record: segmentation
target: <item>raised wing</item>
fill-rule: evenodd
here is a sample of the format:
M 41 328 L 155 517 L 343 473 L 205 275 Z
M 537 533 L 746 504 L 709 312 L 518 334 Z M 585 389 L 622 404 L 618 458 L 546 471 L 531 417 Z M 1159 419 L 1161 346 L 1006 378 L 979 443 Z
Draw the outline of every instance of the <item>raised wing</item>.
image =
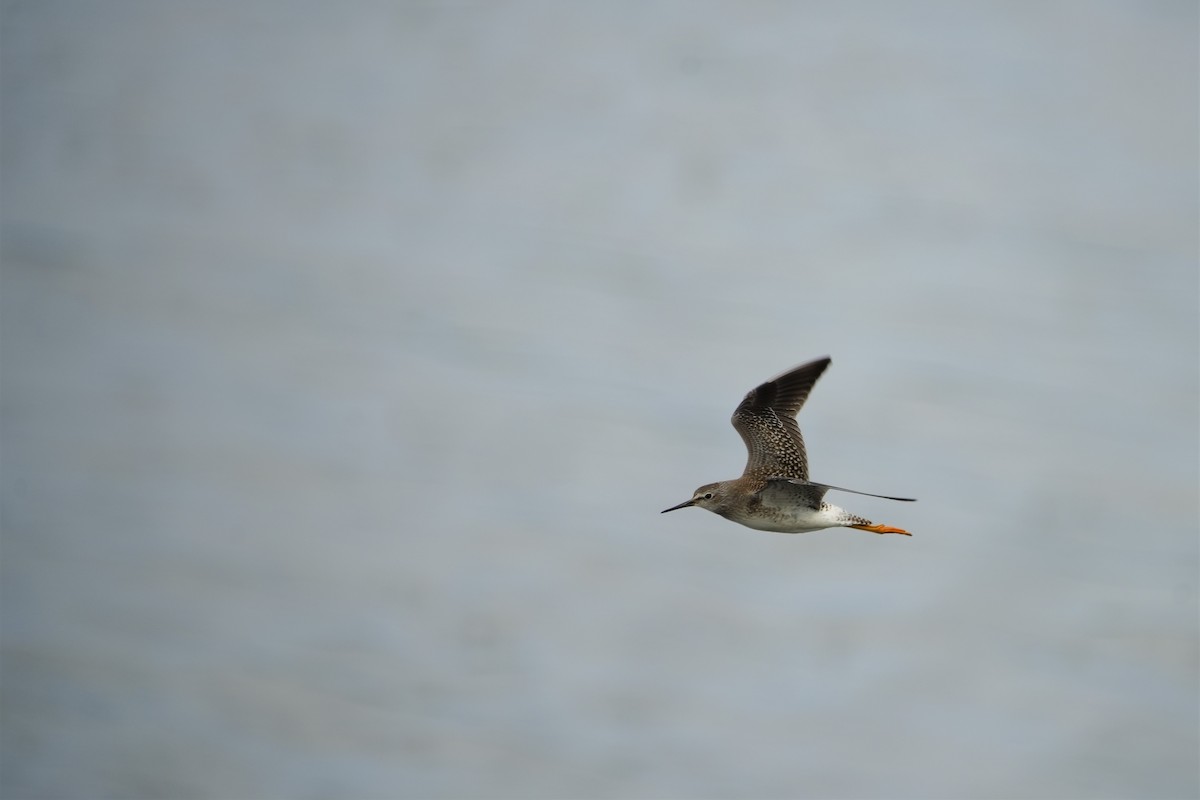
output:
M 807 481 L 808 471 L 805 447 L 795 416 L 804 403 L 816 381 L 831 362 L 830 358 L 824 357 L 791 369 L 760 385 L 748 393 L 733 414 L 731 422 L 745 443 L 748 451 L 748 459 L 744 475 L 762 478 L 783 477 Z

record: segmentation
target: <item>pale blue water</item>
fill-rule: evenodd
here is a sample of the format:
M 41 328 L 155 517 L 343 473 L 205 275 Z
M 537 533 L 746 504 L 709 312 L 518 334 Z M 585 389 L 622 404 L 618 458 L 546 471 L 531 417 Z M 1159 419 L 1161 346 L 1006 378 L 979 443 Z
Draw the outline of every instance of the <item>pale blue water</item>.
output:
M 1193 3 L 518 4 L 120 4 L 6 4 L 2 32 L 3 282 L 0 286 L 3 522 L 0 791 L 7 797 L 579 797 L 1180 798 L 1200 795 L 1198 548 L 1197 13 Z M 854 512 L 916 532 L 912 539 L 833 531 L 794 537 L 753 532 L 697 510 L 658 516 L 703 482 L 736 476 L 745 456 L 727 417 L 746 389 L 783 368 L 828 352 L 835 359 L 801 415 L 816 480 L 921 499 L 913 505 L 842 495 Z

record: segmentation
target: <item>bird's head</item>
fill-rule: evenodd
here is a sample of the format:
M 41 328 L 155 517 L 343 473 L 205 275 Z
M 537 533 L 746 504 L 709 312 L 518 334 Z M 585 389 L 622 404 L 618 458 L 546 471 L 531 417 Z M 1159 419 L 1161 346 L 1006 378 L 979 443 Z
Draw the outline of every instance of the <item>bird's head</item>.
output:
M 691 499 L 660 512 L 665 513 L 683 508 L 694 506 L 706 509 L 715 513 L 722 514 L 727 504 L 729 496 L 726 484 L 721 482 L 704 485 L 696 489 Z

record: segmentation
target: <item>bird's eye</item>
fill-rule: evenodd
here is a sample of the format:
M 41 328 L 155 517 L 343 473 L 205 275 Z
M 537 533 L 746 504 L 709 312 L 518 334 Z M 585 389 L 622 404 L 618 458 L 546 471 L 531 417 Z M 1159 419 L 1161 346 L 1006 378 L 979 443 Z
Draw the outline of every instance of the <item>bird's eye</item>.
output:
M 711 492 L 708 492 L 703 495 L 704 500 L 705 499 L 712 499 L 713 495 Z

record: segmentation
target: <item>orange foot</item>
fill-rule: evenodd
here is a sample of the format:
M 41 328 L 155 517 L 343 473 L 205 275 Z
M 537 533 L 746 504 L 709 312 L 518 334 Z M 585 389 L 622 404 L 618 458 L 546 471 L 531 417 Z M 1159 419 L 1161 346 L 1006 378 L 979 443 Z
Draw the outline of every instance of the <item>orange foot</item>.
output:
M 868 524 L 864 525 L 853 525 L 849 527 L 865 530 L 880 534 L 894 533 L 909 536 L 913 535 L 909 532 L 900 528 L 879 524 Z

